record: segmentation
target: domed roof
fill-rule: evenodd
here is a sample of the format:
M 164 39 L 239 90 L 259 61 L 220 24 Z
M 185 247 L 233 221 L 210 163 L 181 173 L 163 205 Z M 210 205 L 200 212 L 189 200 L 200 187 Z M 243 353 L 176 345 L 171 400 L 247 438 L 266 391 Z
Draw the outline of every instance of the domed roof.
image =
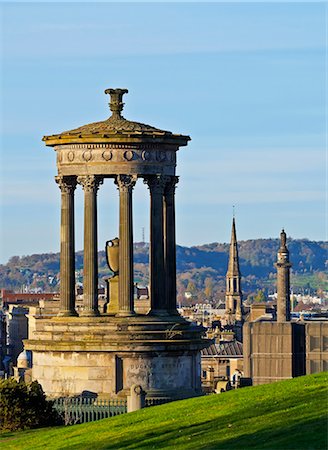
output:
M 108 89 L 104 92 L 110 95 L 110 101 L 109 105 L 113 115 L 106 120 L 85 125 L 72 130 L 62 132 L 62 133 L 43 137 L 43 141 L 48 145 L 56 145 L 62 143 L 78 142 L 83 139 L 88 139 L 89 142 L 94 139 L 102 138 L 125 137 L 157 137 L 177 141 L 178 145 L 186 145 L 191 138 L 188 136 L 174 134 L 170 131 L 162 130 L 146 124 L 127 120 L 121 115 L 124 105 L 122 101 L 123 95 L 129 91 L 126 89 Z
M 17 360 L 17 367 L 22 368 L 27 368 L 31 367 L 31 352 L 27 350 L 24 350 L 18 355 Z

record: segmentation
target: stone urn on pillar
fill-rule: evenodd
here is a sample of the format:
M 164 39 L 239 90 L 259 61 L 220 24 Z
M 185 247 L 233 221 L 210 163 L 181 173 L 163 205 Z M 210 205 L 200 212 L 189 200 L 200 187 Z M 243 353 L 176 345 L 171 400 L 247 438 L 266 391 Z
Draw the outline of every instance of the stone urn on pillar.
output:
M 113 314 L 117 314 L 118 310 L 118 294 L 119 272 L 119 239 L 116 237 L 115 239 L 107 241 L 105 249 L 106 257 L 107 264 L 109 268 L 113 273 L 113 276 L 106 279 L 107 289 L 107 301 L 105 305 L 106 309 L 103 311 L 106 313 Z

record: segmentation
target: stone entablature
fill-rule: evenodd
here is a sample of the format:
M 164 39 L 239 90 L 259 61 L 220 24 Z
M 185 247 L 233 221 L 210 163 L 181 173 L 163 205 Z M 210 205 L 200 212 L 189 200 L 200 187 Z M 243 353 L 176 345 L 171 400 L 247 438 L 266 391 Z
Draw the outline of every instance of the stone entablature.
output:
M 58 172 L 63 175 L 82 175 L 91 173 L 110 177 L 118 174 L 127 173 L 136 174 L 139 176 L 161 173 L 168 175 L 174 175 L 176 164 L 176 155 L 177 147 L 173 146 L 154 144 L 133 144 L 129 145 L 117 144 L 107 144 L 78 144 L 62 145 L 56 146 Z

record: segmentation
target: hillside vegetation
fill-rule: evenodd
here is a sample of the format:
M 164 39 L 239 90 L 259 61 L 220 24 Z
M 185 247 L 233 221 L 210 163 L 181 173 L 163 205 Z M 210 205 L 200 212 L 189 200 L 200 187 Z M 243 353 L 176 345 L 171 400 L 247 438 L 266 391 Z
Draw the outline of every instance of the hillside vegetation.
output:
M 218 395 L 213 395 L 175 402 L 88 424 L 3 434 L 0 438 L 0 445 L 7 450 L 68 449 L 148 449 L 157 448 L 194 449 L 222 449 L 226 450 L 259 449 L 263 450 L 268 449 L 282 450 L 293 449 L 303 450 L 308 449 L 318 450 L 327 448 L 327 427 L 328 373 L 321 373 L 263 386 L 245 388 Z
M 224 297 L 229 248 L 229 244 L 213 243 L 195 247 L 177 247 L 177 283 L 179 302 L 183 299 L 185 290 L 190 290 L 201 300 L 205 297 L 218 300 Z M 4 265 L 0 265 L 0 287 L 20 291 L 23 287 L 29 289 L 38 289 L 44 292 L 59 292 L 59 253 L 54 254 L 50 253 L 22 257 L 14 256 Z M 248 294 L 264 288 L 267 292 L 275 292 L 276 272 L 274 264 L 279 243 L 279 239 L 258 239 L 239 242 L 239 249 L 240 265 L 242 276 L 242 289 L 246 298 Z M 297 240 L 289 239 L 290 258 L 293 264 L 292 273 L 292 287 L 295 293 L 299 291 L 315 292 L 319 290 L 328 290 L 328 282 L 325 273 L 327 259 L 328 243 L 304 240 Z M 136 243 L 134 247 L 134 257 L 135 281 L 144 284 L 148 284 L 148 273 L 149 249 L 148 244 Z M 110 275 L 106 262 L 104 250 L 98 253 L 100 283 Z M 76 252 L 76 276 L 77 282 L 83 282 L 83 252 Z

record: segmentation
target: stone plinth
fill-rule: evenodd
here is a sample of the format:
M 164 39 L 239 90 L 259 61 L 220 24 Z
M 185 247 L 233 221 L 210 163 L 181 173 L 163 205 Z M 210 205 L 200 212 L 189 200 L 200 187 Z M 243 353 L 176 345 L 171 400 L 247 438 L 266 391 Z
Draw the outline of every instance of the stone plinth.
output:
M 119 318 L 102 316 L 97 318 L 70 318 L 37 319 L 34 334 L 29 340 L 25 341 L 25 348 L 33 351 L 33 378 L 40 382 L 46 394 L 51 397 L 66 395 L 79 395 L 86 391 L 95 393 L 101 397 L 120 397 L 128 395 L 132 385 L 136 384 L 141 385 L 149 397 L 181 398 L 199 395 L 201 391 L 200 376 L 200 350 L 209 343 L 201 337 L 204 329 L 192 325 L 179 317 L 172 320 L 147 316 Z
M 118 295 L 118 284 L 119 278 L 120 277 L 116 276 L 107 280 L 107 289 L 109 289 L 109 304 L 106 309 L 106 312 L 113 315 L 117 314 L 119 308 Z

